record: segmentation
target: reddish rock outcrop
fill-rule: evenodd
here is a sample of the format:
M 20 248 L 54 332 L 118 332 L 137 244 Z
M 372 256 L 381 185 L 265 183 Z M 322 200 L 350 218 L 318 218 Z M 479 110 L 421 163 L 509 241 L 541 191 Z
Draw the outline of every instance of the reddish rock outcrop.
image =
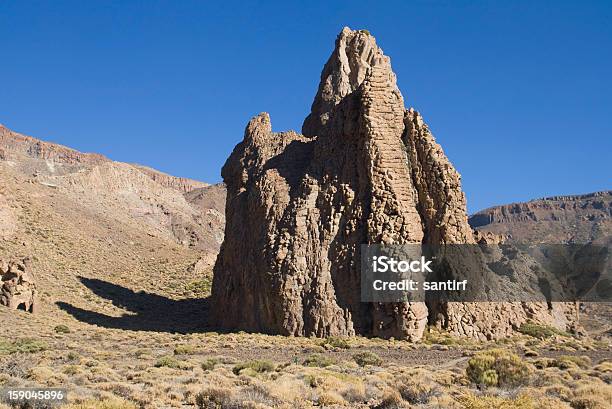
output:
M 0 291 L 0 304 L 8 307 L 12 309 L 20 309 L 30 312 L 35 313 L 38 307 L 37 302 L 37 297 L 36 282 L 30 267 L 29 260 L 25 259 L 21 262 L 8 262 L 0 260 L 0 280 L 1 284 Z
M 360 299 L 360 244 L 426 244 L 477 243 L 467 220 L 465 197 L 461 189 L 460 177 L 448 160 L 417 112 L 406 109 L 389 61 L 368 31 L 355 31 L 345 28 L 338 37 L 335 49 L 323 70 L 320 85 L 309 116 L 305 120 L 301 135 L 294 132 L 273 133 L 268 113 L 260 114 L 249 122 L 242 142 L 236 146 L 222 171 L 227 190 L 225 239 L 215 265 L 212 297 L 213 321 L 222 327 L 291 335 L 342 336 L 360 334 L 416 340 L 421 337 L 428 321 L 441 325 L 455 333 L 480 338 L 492 338 L 505 335 L 529 317 L 522 305 L 465 303 L 428 306 L 423 302 L 401 303 L 363 303 Z

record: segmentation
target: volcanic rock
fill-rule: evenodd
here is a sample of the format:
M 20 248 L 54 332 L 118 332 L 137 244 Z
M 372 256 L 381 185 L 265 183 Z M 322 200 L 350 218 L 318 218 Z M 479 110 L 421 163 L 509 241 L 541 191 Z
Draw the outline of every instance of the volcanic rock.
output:
M 248 122 L 242 142 L 237 145 L 221 171 L 227 190 L 225 238 L 215 265 L 212 294 L 213 322 L 221 327 L 299 336 L 349 336 L 358 334 L 419 340 L 428 322 L 439 325 L 457 334 L 478 338 L 494 338 L 507 335 L 529 318 L 550 321 L 559 317 L 558 325 L 565 326 L 568 322 L 563 307 L 559 313 L 547 305 L 526 308 L 519 303 L 436 303 L 428 306 L 425 302 L 365 303 L 360 300 L 360 249 L 362 244 L 441 244 L 464 243 L 476 245 L 476 240 L 467 220 L 465 196 L 461 189 L 460 176 L 446 157 L 417 111 L 406 108 L 389 61 L 368 31 L 355 31 L 345 28 L 339 35 L 333 52 L 323 70 L 319 87 L 310 114 L 304 122 L 301 134 L 294 132 L 273 133 L 269 114 L 262 113 Z M 502 291 L 482 262 L 478 280 Z
M 29 259 L 25 259 L 19 263 L 14 261 L 10 262 L 0 260 L 0 280 L 2 285 L 0 289 L 0 304 L 8 307 L 12 309 L 20 309 L 30 312 L 35 313 L 38 307 L 37 298 L 36 282 L 30 267 Z

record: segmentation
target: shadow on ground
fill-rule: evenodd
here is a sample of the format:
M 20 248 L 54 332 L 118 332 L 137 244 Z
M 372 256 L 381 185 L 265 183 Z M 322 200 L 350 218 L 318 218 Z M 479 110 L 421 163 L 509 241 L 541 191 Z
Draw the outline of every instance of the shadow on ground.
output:
M 131 311 L 133 314 L 126 314 L 120 317 L 115 317 L 80 308 L 64 302 L 56 302 L 60 308 L 70 314 L 79 321 L 102 327 L 129 330 L 180 333 L 202 332 L 204 330 L 212 330 L 205 321 L 208 314 L 208 299 L 187 299 L 175 300 L 151 293 L 143 292 L 135 292 L 125 287 L 101 280 L 79 277 L 80 281 L 95 294 L 111 301 L 114 306 Z

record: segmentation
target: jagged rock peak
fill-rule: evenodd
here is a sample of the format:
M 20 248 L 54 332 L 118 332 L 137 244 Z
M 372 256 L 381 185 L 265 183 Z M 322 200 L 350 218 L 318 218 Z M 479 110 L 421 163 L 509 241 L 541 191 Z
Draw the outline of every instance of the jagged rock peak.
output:
M 401 95 L 396 85 L 395 76 L 391 69 L 390 57 L 384 55 L 382 49 L 377 46 L 375 38 L 366 30 L 352 30 L 345 26 L 337 38 L 335 47 L 321 74 L 321 81 L 309 115 L 305 120 L 302 129 L 303 134 L 309 136 L 318 135 L 323 127 L 329 122 L 330 111 L 346 97 L 359 88 L 371 72 L 373 67 L 380 67 L 382 71 L 388 73 L 393 87 L 401 100 Z
M 237 145 L 221 171 L 227 190 L 225 238 L 215 265 L 211 302 L 212 323 L 224 328 L 302 336 L 348 336 L 358 334 L 419 340 L 429 320 L 458 334 L 481 338 L 505 337 L 531 314 L 519 306 L 442 303 L 366 303 L 361 301 L 360 285 L 361 244 L 432 244 L 475 243 L 474 235 L 468 224 L 465 197 L 462 191 L 460 177 L 417 112 L 405 109 L 390 63 L 369 33 L 344 28 L 338 37 L 335 48 L 324 68 L 311 113 L 303 124 L 303 136 L 294 132 L 272 133 L 269 114 L 263 113 L 249 120 L 242 143 Z M 484 282 L 495 279 L 483 269 L 475 281 Z

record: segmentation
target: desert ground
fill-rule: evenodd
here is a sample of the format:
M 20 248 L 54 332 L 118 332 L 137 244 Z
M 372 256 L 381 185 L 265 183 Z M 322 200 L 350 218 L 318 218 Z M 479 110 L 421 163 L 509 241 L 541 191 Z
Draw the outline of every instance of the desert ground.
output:
M 612 347 L 610 335 L 610 308 L 604 305 L 585 306 L 583 322 L 589 334 L 578 337 L 538 325 L 524 326 L 515 337 L 497 341 L 480 342 L 452 337 L 431 327 L 423 341 L 417 343 L 361 337 L 317 339 L 217 331 L 206 323 L 211 272 L 198 273 L 192 268 L 201 257 L 201 252 L 147 232 L 127 222 L 118 223 L 119 215 L 95 213 L 53 188 L 27 182 L 22 176 L 5 169 L 2 195 L 11 198 L 9 206 L 16 219 L 16 234 L 0 243 L 0 256 L 32 257 L 40 290 L 40 308 L 37 314 L 0 308 L 0 385 L 4 387 L 60 387 L 68 389 L 69 408 L 306 408 L 313 407 L 358 408 L 608 408 L 612 397 Z

